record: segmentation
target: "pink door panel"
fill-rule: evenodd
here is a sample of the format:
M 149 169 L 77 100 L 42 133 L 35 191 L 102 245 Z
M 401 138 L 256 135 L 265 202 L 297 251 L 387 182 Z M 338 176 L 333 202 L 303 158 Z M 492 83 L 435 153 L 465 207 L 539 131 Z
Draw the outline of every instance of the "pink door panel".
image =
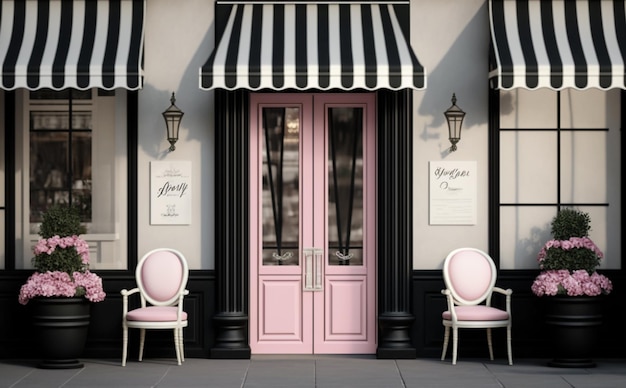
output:
M 343 278 L 341 276 L 337 276 L 327 282 L 326 301 L 328 306 L 325 318 L 325 331 L 324 336 L 327 341 L 334 341 L 357 340 L 362 341 L 367 339 L 366 323 L 367 319 L 366 278 L 362 276 L 347 276 Z

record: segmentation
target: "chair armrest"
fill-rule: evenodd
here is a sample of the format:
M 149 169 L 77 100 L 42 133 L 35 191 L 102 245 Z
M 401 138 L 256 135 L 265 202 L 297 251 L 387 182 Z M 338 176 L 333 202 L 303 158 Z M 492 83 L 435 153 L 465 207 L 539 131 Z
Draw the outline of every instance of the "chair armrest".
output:
M 184 296 L 189 295 L 189 290 L 185 289 L 186 290 L 183 290 L 179 296 L 178 308 L 177 315 L 177 320 L 180 324 L 181 321 L 183 309 L 183 300 Z
M 506 290 L 499 287 L 494 287 L 493 290 L 495 292 L 497 292 L 501 294 L 509 296 L 512 295 L 513 291 L 510 289 L 506 289 Z
M 450 311 L 452 316 L 452 320 L 456 322 L 457 318 L 456 312 L 454 306 L 455 306 L 451 291 L 447 289 L 443 289 L 442 288 L 441 293 L 446 296 L 448 308 L 448 311 Z
M 140 292 L 139 288 L 134 288 L 130 290 L 124 289 L 123 288 L 120 292 L 123 298 L 123 315 L 124 319 L 128 310 L 128 296 Z
M 504 289 L 499 287 L 495 287 L 491 290 L 498 293 L 506 296 L 506 310 L 509 314 L 510 316 L 511 310 L 511 296 L 513 292 L 512 289 Z M 490 295 L 488 302 L 488 305 L 491 305 L 490 301 L 491 297 Z
M 130 290 L 124 289 L 122 289 L 120 293 L 121 293 L 122 296 L 128 296 L 133 294 L 139 292 L 139 288 L 134 288 Z

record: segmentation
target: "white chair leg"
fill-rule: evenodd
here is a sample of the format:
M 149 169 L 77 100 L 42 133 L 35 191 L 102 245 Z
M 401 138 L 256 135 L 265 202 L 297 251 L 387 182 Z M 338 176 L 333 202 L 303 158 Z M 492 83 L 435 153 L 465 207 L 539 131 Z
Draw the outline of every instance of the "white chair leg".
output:
M 173 331 L 175 348 L 177 360 L 177 364 L 180 365 L 182 364 L 181 359 L 180 345 L 179 336 L 179 332 L 178 328 L 174 328 Z
M 507 327 L 507 348 L 509 365 L 513 365 L 512 358 L 512 354 L 511 335 L 511 326 L 510 323 Z
M 458 334 L 458 329 L 455 325 L 453 328 L 453 353 L 452 364 L 455 365 L 456 365 L 457 357 L 458 341 L 459 343 Z
M 450 328 L 449 326 L 445 326 L 444 335 L 443 347 L 441 359 L 442 361 L 445 360 L 446 352 L 447 354 L 447 349 L 449 342 Z
M 143 359 L 143 355 L 145 340 L 146 330 L 144 329 L 140 329 L 140 335 L 139 354 L 139 361 L 141 362 Z
M 179 346 L 181 355 L 181 359 L 184 363 L 185 360 L 184 351 L 184 344 L 183 331 L 183 327 L 179 328 Z
M 489 351 L 490 360 L 494 360 L 493 350 L 492 337 L 492 332 L 491 328 L 488 328 L 486 329 L 487 333 L 487 339 Z
M 122 366 L 126 366 L 127 356 L 128 335 L 128 328 L 124 323 L 123 328 L 123 347 L 122 362 Z

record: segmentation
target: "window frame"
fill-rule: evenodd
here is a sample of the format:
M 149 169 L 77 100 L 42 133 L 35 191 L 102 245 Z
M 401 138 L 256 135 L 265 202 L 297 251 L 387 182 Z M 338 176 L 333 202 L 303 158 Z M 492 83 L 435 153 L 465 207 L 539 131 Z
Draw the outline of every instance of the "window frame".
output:
M 592 130 L 606 132 L 609 128 L 562 128 L 560 119 L 555 128 L 534 128 L 530 129 L 520 128 L 501 128 L 501 91 L 490 87 L 488 94 L 489 100 L 489 125 L 488 148 L 489 173 L 488 200 L 489 206 L 488 217 L 489 251 L 495 262 L 497 267 L 501 269 L 501 236 L 502 232 L 501 215 L 502 209 L 506 207 L 553 207 L 557 209 L 564 207 L 601 207 L 608 208 L 611 204 L 604 202 L 561 202 L 560 188 L 555 202 L 525 203 L 501 202 L 500 181 L 501 167 L 500 163 L 501 149 L 501 133 L 508 131 L 588 131 Z M 626 90 L 620 90 L 620 128 L 616 129 L 621 133 L 621 129 L 626 121 Z M 618 268 L 606 268 L 610 271 L 620 271 L 626 268 L 626 260 L 623 254 L 623 244 L 620 245 L 621 254 Z M 506 271 L 513 271 L 517 273 L 530 272 L 536 273 L 536 269 L 516 268 L 507 268 Z M 624 136 L 620 136 L 620 166 L 623 165 Z M 561 117 L 560 104 L 560 91 L 556 91 L 558 96 L 557 107 L 557 118 Z M 621 211 L 619 217 L 621 227 L 624 213 L 624 203 L 622 202 L 620 207 Z M 561 165 L 557 172 L 557 185 L 561 186 Z M 624 228 L 620 227 L 619 241 L 624 241 Z M 623 182 L 623 169 L 620 169 L 620 182 Z M 555 159 L 560 163 L 560 155 Z M 623 184 L 620 183 L 620 192 Z
M 132 272 L 137 264 L 137 254 L 138 250 L 137 237 L 137 230 L 138 220 L 137 213 L 138 173 L 137 169 L 138 163 L 138 90 L 123 90 L 126 94 L 126 157 L 127 161 L 126 166 L 127 211 L 126 218 L 127 237 L 126 252 L 127 258 L 125 268 L 97 270 L 103 274 L 110 272 Z M 0 267 L 0 272 L 7 273 L 14 271 L 22 271 L 16 264 L 18 260 L 16 256 L 16 230 L 15 226 L 17 219 L 16 212 L 5 209 L 16 209 L 17 200 L 16 195 L 16 180 L 8 177 L 13 177 L 16 167 L 16 155 L 14 147 L 16 139 L 16 117 L 17 95 L 16 91 L 3 91 L 4 104 L 5 176 L 4 182 L 5 200 L 4 208 L 5 210 L 4 227 L 5 256 L 4 267 Z

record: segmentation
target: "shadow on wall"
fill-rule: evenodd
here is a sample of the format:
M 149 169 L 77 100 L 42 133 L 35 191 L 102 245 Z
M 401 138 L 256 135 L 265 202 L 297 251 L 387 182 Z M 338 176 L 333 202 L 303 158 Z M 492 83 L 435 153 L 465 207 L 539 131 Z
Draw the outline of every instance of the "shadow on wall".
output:
M 536 259 L 539 252 L 545 243 L 547 241 L 551 239 L 551 227 L 550 223 L 545 223 L 543 227 L 535 227 L 531 228 L 529 238 L 518 239 L 515 249 L 514 256 L 514 268 L 524 268 L 528 266 L 528 259 Z M 535 267 L 539 269 L 539 264 L 535 262 Z
M 420 136 L 424 141 L 435 138 L 447 137 L 447 132 L 442 132 L 438 128 L 448 127 L 443 112 L 451 106 L 452 95 L 456 92 L 457 105 L 467 113 L 463 123 L 463 132 L 475 125 L 482 125 L 486 123 L 488 102 L 488 67 L 490 34 L 489 28 L 488 5 L 485 1 L 462 31 L 435 68 L 427 70 L 428 86 L 424 92 L 425 96 L 417 109 L 420 116 L 433 118 L 431 122 L 425 126 Z M 435 135 L 434 130 L 428 131 L 428 127 L 438 129 Z
M 214 125 L 213 112 L 213 93 L 199 89 L 199 68 L 206 62 L 214 47 L 215 22 L 212 21 L 198 45 L 192 57 L 179 64 L 187 66 L 183 69 L 176 69 L 176 73 L 181 75 L 180 83 L 169 90 L 161 90 L 148 83 L 144 83 L 144 87 L 139 92 L 139 104 L 140 126 L 145 133 L 141 133 L 139 147 L 153 160 L 163 160 L 169 153 L 169 144 L 166 134 L 166 126 L 162 114 L 170 105 L 171 94 L 175 92 L 176 104 L 185 114 L 181 120 L 179 138 L 176 144 L 176 150 L 171 154 L 177 158 L 189 158 L 189 154 L 185 150 L 185 144 L 196 142 L 201 145 L 202 155 L 213 155 L 213 129 Z M 167 76 L 168 69 L 159 68 L 157 73 Z M 203 6 L 214 7 L 213 2 L 203 2 Z M 155 68 L 162 65 L 152 63 Z M 213 164 L 211 159 L 209 166 Z

